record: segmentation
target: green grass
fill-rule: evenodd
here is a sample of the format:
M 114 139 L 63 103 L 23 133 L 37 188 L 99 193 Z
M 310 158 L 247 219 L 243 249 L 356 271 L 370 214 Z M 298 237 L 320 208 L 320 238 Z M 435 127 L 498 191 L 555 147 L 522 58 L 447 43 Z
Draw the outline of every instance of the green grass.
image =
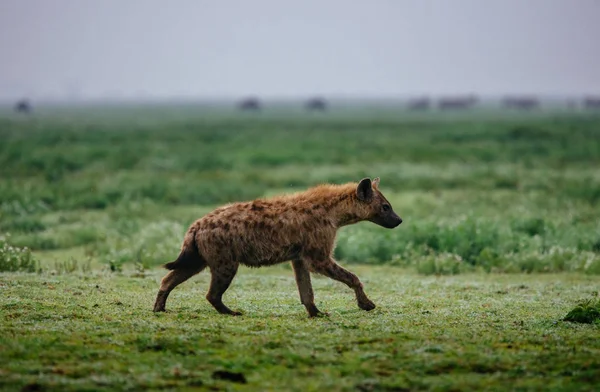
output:
M 11 245 L 31 248 L 42 260 L 51 252 L 80 250 L 79 257 L 91 257 L 94 262 L 118 266 L 130 260 L 152 266 L 171 258 L 187 225 L 218 204 L 301 189 L 323 182 L 341 183 L 367 176 L 382 178 L 382 188 L 406 223 L 394 233 L 364 225 L 345 229 L 340 235 L 336 257 L 349 262 L 390 263 L 410 267 L 425 274 L 436 273 L 447 274 L 478 270 L 502 272 L 547 272 L 576 271 L 600 274 L 600 118 L 547 113 L 523 116 L 503 116 L 481 113 L 466 116 L 386 114 L 340 111 L 314 116 L 275 112 L 252 117 L 225 112 L 201 112 L 167 107 L 157 110 L 135 108 L 107 111 L 57 111 L 29 119 L 5 117 L 0 124 L 0 232 L 12 233 Z
M 577 300 L 597 294 L 597 280 L 580 274 L 518 275 L 462 275 L 451 277 L 424 277 L 393 267 L 356 267 L 352 269 L 363 279 L 367 292 L 379 306 L 370 313 L 357 308 L 351 289 L 323 278 L 314 280 L 317 305 L 331 314 L 328 318 L 308 319 L 299 301 L 291 269 L 276 267 L 258 270 L 242 269 L 224 300 L 233 308 L 246 312 L 241 318 L 218 315 L 204 298 L 210 275 L 203 273 L 172 293 L 166 314 L 152 314 L 151 307 L 162 272 L 152 270 L 142 278 L 130 271 L 120 275 L 105 273 L 50 275 L 13 275 L 0 278 L 3 331 L 0 341 L 1 385 L 10 390 L 35 382 L 50 390 L 97 390 L 192 389 L 199 386 L 232 390 L 443 390 L 517 389 L 592 390 L 600 381 L 600 324 L 582 325 L 561 321 Z M 218 370 L 244 374 L 246 385 L 212 378 Z
M 509 390 L 595 390 L 600 383 L 599 324 L 593 316 L 588 325 L 563 321 L 573 309 L 587 320 L 596 309 L 600 263 L 600 116 L 552 112 L 512 115 L 489 111 L 417 115 L 385 109 L 350 107 L 310 116 L 284 107 L 246 116 L 226 110 L 187 106 L 130 107 L 40 108 L 31 119 L 0 114 L 0 384 L 7 390 L 144 390 L 220 389 L 231 390 Z M 340 230 L 334 256 L 359 275 L 379 308 L 369 313 L 358 310 L 347 288 L 325 279 L 315 279 L 318 306 L 332 316 L 310 321 L 301 307 L 289 266 L 241 272 L 225 301 L 247 313 L 239 319 L 217 315 L 204 299 L 208 278 L 206 273 L 175 290 L 167 306 L 172 312 L 156 315 L 150 311 L 162 273 L 156 267 L 175 258 L 187 226 L 219 204 L 303 189 L 319 183 L 356 181 L 366 176 L 381 177 L 381 189 L 405 222 L 393 231 L 366 222 Z

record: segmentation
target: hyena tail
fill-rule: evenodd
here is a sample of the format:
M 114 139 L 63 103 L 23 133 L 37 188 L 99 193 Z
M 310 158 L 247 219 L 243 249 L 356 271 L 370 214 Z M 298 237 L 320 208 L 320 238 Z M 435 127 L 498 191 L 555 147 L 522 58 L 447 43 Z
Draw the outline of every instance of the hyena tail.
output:
M 206 268 L 206 262 L 199 252 L 197 246 L 195 238 L 195 231 L 190 230 L 185 236 L 181 251 L 178 257 L 175 261 L 164 264 L 164 268 L 171 270 L 196 270 Z

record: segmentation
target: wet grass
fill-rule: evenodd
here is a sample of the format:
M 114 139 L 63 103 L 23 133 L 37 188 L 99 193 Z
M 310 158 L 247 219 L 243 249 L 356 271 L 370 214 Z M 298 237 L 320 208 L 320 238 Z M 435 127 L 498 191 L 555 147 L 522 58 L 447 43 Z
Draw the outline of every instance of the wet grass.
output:
M 97 108 L 40 110 L 32 119 L 0 115 L 0 388 L 6 390 L 328 390 L 391 391 L 418 390 L 596 390 L 600 382 L 600 348 L 596 315 L 600 262 L 600 117 L 545 113 L 515 116 L 484 113 L 410 116 L 405 113 L 340 110 L 313 116 L 275 111 L 245 116 L 224 111 L 208 113 L 194 108 L 156 108 Z M 187 226 L 219 204 L 302 189 L 319 183 L 356 181 L 363 177 L 381 177 L 381 188 L 405 223 L 391 231 L 366 223 L 344 228 L 339 233 L 335 257 L 359 275 L 378 308 L 369 314 L 358 309 L 348 288 L 326 279 L 314 278 L 318 306 L 332 316 L 309 321 L 299 300 L 289 266 L 242 271 L 226 295 L 227 304 L 246 313 L 238 318 L 218 316 L 204 299 L 209 274 L 203 274 L 175 290 L 167 306 L 168 314 L 150 312 L 161 275 L 157 265 L 174 259 Z
M 367 291 L 379 307 L 368 313 L 357 308 L 350 289 L 325 279 L 315 279 L 317 305 L 331 314 L 328 318 L 308 319 L 297 295 L 291 269 L 282 267 L 257 270 L 242 269 L 226 297 L 226 303 L 245 312 L 240 318 L 217 315 L 204 298 L 210 275 L 202 274 L 174 291 L 164 314 L 152 314 L 151 308 L 162 271 L 147 271 L 143 277 L 131 270 L 117 275 L 106 272 L 41 275 L 0 275 L 0 307 L 3 319 L 0 356 L 1 386 L 9 390 L 38 385 L 41 390 L 176 390 L 202 388 L 230 390 L 436 390 L 511 389 L 594 390 L 600 381 L 600 324 L 577 324 L 561 321 L 577 301 L 597 295 L 597 280 L 580 274 L 518 275 L 465 274 L 452 277 L 422 277 L 395 267 L 352 267 L 363 280 Z

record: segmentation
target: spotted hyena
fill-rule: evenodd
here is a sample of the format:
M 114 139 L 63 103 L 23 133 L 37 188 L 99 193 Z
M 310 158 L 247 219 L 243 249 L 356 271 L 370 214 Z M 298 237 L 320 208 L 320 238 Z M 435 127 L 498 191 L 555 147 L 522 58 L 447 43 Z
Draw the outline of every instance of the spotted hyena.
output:
M 171 271 L 162 279 L 153 311 L 164 311 L 168 295 L 177 286 L 209 266 L 212 277 L 209 290 L 206 297 L 217 311 L 224 314 L 237 315 L 242 314 L 228 308 L 222 301 L 222 296 L 231 284 L 240 264 L 252 267 L 268 266 L 291 260 L 301 300 L 311 318 L 321 313 L 315 305 L 310 272 L 318 273 L 344 283 L 354 290 L 359 308 L 372 311 L 376 305 L 368 298 L 358 277 L 336 263 L 332 256 L 337 231 L 340 227 L 364 221 L 369 221 L 390 229 L 398 226 L 403 221 L 393 210 L 391 205 L 378 189 L 379 177 L 372 180 L 365 178 L 359 182 L 342 185 L 321 185 L 299 193 L 271 198 L 231 204 L 218 208 L 192 224 L 185 235 L 180 254 L 176 260 L 164 266 Z

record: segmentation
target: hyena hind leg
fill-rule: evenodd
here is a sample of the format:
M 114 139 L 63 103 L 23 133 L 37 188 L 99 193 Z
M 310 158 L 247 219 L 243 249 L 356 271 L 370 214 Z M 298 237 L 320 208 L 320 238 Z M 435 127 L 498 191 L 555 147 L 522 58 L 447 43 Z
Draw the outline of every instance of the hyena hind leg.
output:
M 171 271 L 162 279 L 160 288 L 157 295 L 153 311 L 156 312 L 164 312 L 166 307 L 166 301 L 171 291 L 177 286 L 203 270 L 205 266 L 204 265 L 196 268 L 180 269 L 176 269 Z
M 221 314 L 238 315 L 242 315 L 242 313 L 237 311 L 233 311 L 224 304 L 222 300 L 222 296 L 229 287 L 237 272 L 239 264 L 237 263 L 233 263 L 226 266 L 220 265 L 211 269 L 211 281 L 209 290 L 206 296 L 207 299 L 216 310 Z

